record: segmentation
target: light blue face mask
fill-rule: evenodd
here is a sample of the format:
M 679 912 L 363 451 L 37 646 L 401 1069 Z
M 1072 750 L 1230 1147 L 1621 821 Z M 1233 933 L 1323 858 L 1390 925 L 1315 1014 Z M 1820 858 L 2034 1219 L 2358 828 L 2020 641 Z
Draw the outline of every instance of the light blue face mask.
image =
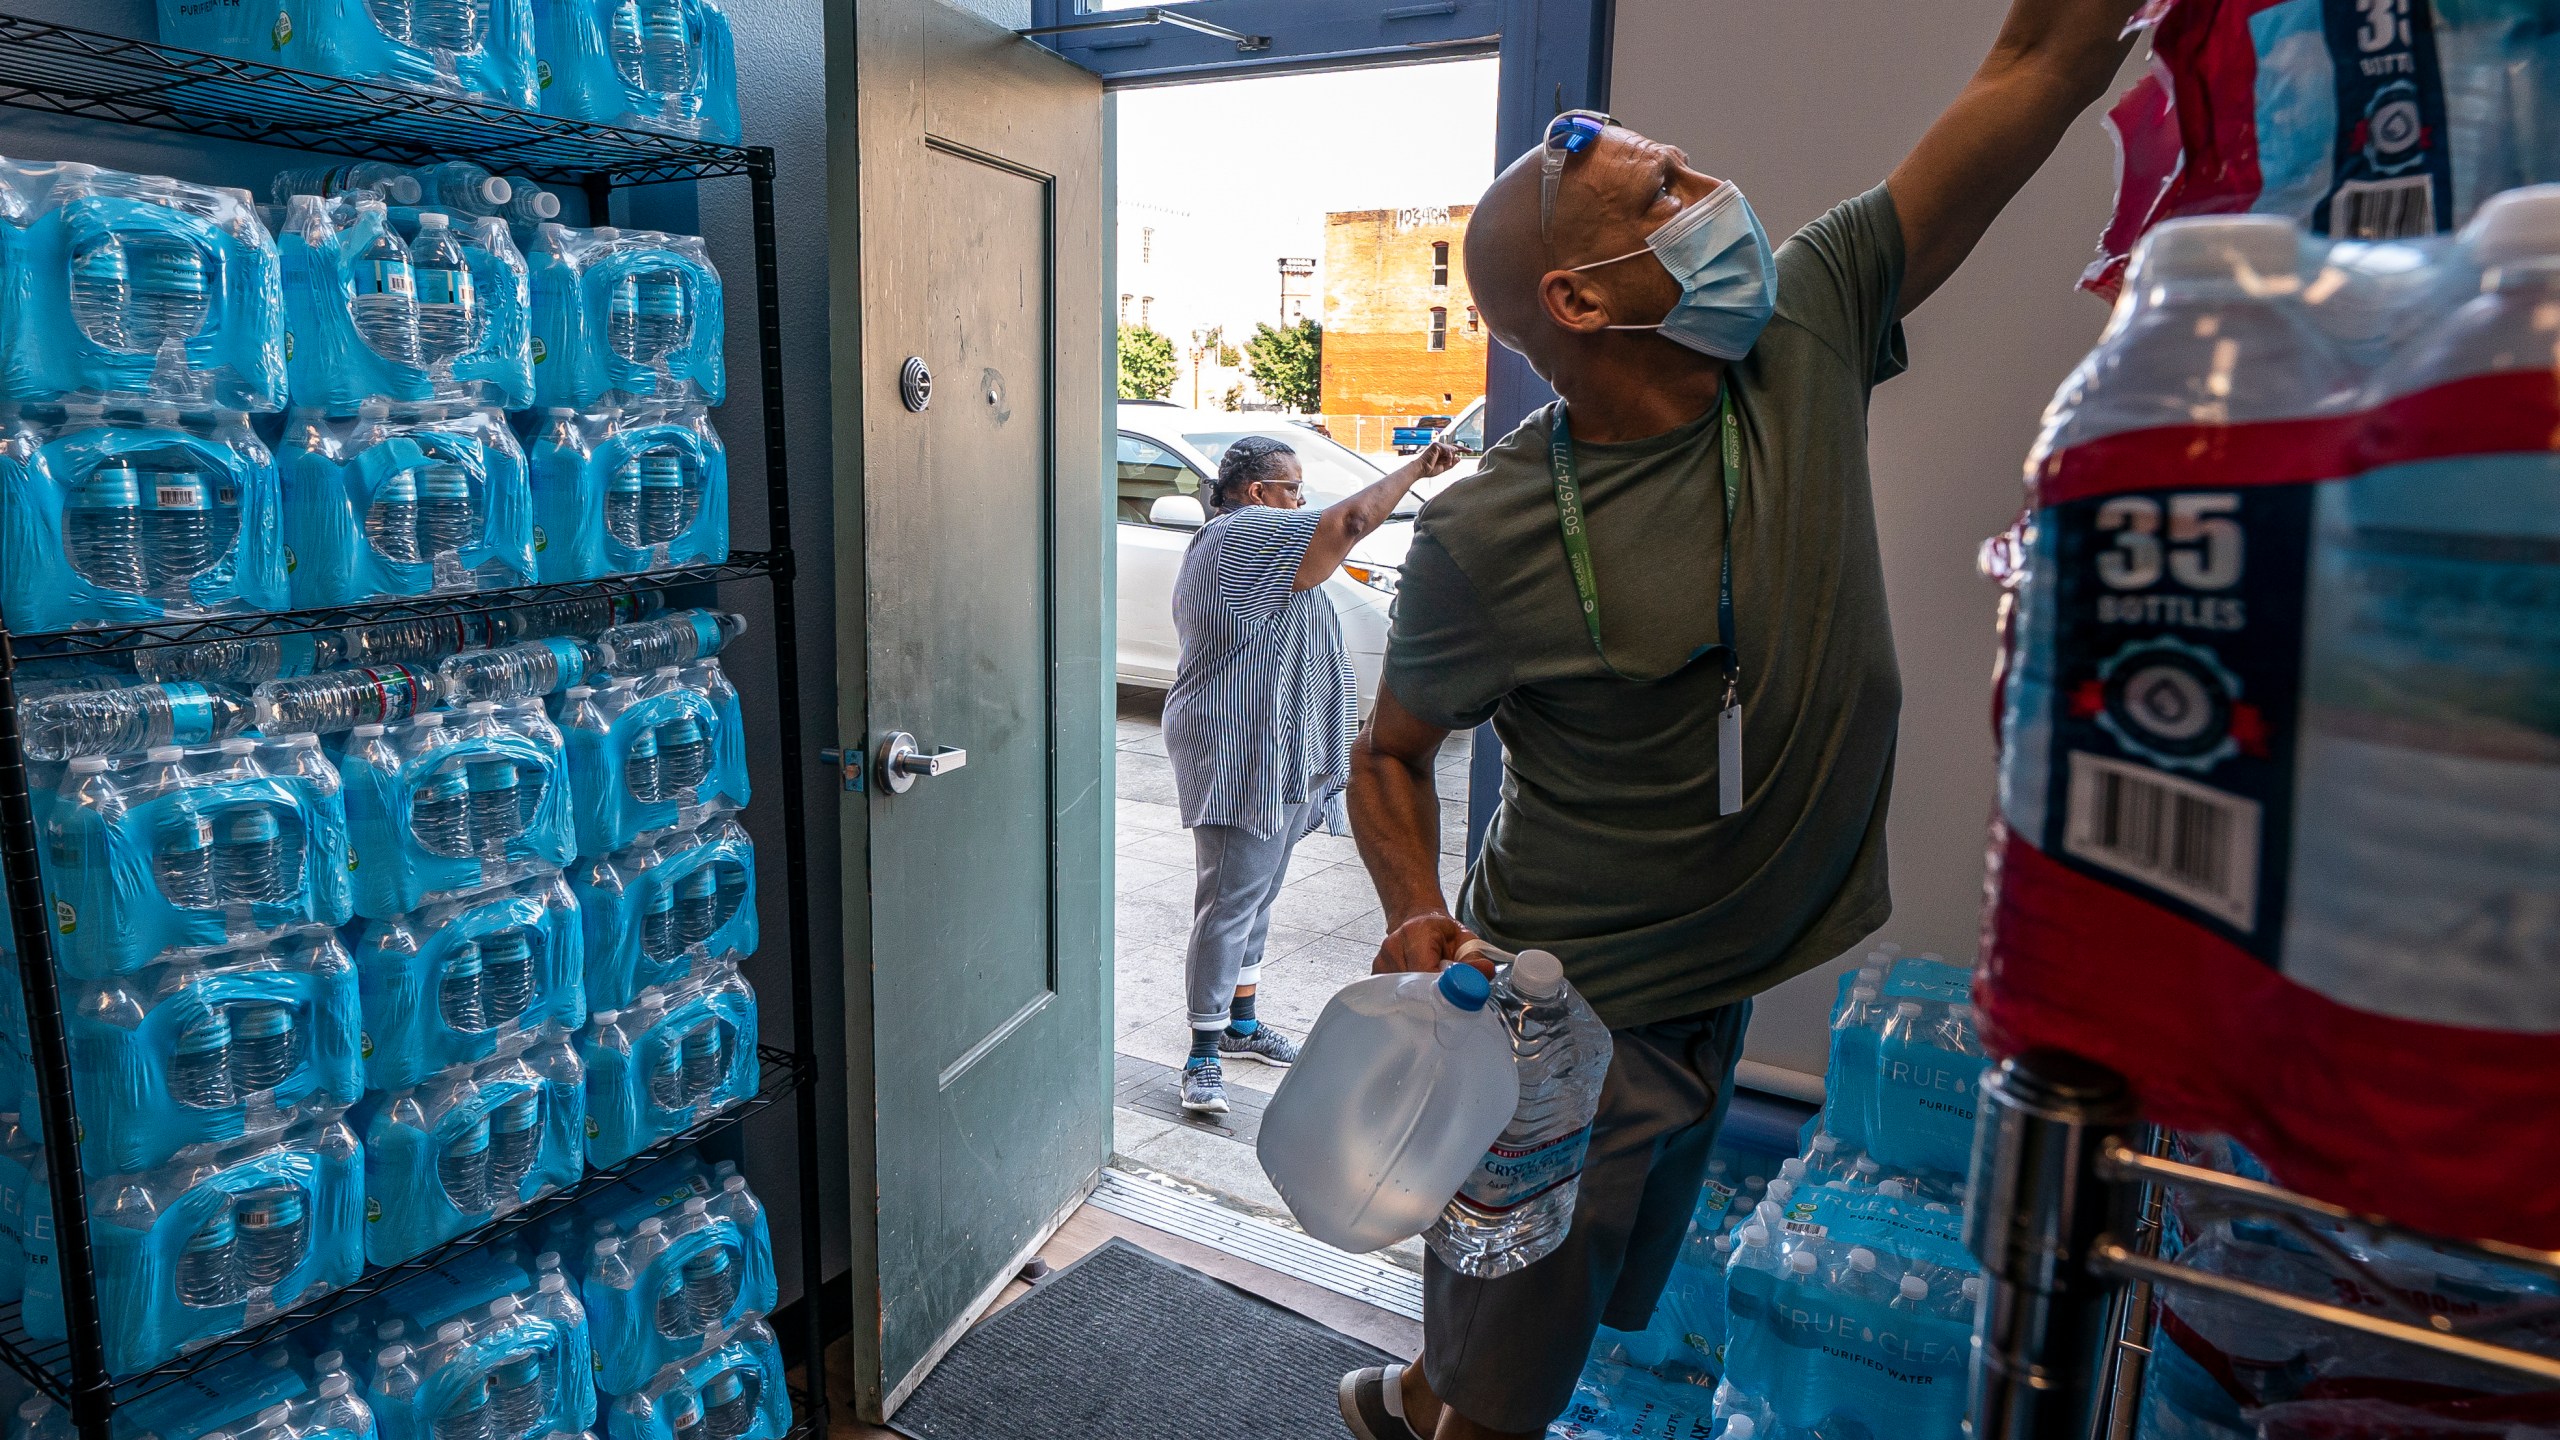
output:
M 1775 281 L 1773 253 L 1760 222 L 1737 186 L 1728 181 L 1649 235 L 1646 248 L 1571 269 L 1585 272 L 1651 253 L 1682 286 L 1682 296 L 1662 321 L 1651 325 L 1613 325 L 1615 330 L 1655 330 L 1676 343 L 1719 359 L 1739 360 L 1746 356 L 1774 313 Z

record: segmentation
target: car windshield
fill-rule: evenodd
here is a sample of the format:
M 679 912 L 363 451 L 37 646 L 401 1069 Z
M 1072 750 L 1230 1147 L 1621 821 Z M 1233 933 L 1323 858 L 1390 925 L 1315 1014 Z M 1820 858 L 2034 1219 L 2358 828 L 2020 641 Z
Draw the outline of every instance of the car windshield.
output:
M 1299 458 L 1305 481 L 1304 500 L 1310 507 L 1325 507 L 1375 483 L 1386 472 L 1363 456 L 1322 435 L 1294 426 L 1185 434 L 1183 438 L 1215 468 L 1230 445 L 1249 435 L 1279 439 L 1290 446 Z M 1421 502 L 1408 494 L 1391 514 L 1406 519 L 1418 514 Z

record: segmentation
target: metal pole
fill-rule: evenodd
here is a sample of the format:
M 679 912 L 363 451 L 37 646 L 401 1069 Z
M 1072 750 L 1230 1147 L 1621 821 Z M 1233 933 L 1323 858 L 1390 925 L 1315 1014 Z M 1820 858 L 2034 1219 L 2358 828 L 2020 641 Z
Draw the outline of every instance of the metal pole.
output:
M 808 832 L 795 589 L 796 567 L 791 528 L 773 154 L 771 147 L 752 147 L 748 160 L 756 272 L 770 551 L 774 557 L 772 596 L 788 921 L 791 951 L 792 1047 L 803 1070 L 796 1094 L 802 1297 L 801 1337 L 809 1410 L 806 1420 L 810 1434 L 823 1436 L 827 1430 L 819 1130 L 816 1061 L 816 1012 L 807 856 Z
M 1985 1078 L 1977 1126 L 1966 1228 L 1967 1246 L 1985 1268 L 1985 1289 L 1977 1314 L 1967 1431 L 1974 1440 L 2086 1440 L 2100 1419 L 2104 1350 L 2117 1339 L 2110 1326 L 2112 1286 L 2088 1267 L 2092 1250 L 2109 1227 L 2108 1190 L 2096 1174 L 2100 1148 L 2134 1124 L 2136 1109 L 2122 1076 L 2064 1051 L 2034 1050 L 2009 1060 Z
M 50 926 L 51 910 L 45 898 L 14 691 L 15 656 L 6 628 L 0 628 L 0 868 L 5 878 L 45 1138 L 45 1164 L 50 1186 L 56 1269 L 65 1317 L 71 1366 L 69 1414 L 85 1440 L 108 1440 L 112 1388 L 104 1356 L 95 1260 L 90 1245 L 84 1179 L 78 1159 L 78 1132 Z

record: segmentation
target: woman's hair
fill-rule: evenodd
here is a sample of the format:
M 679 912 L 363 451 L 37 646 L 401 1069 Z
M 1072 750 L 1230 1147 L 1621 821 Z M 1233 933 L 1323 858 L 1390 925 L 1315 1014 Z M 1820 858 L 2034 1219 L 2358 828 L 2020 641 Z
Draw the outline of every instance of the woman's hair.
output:
M 1254 484 L 1284 478 L 1280 457 L 1296 455 L 1294 449 L 1284 441 L 1269 436 L 1247 435 L 1231 443 L 1220 459 L 1217 476 L 1211 488 L 1208 507 L 1213 514 L 1222 513 L 1241 504 L 1244 492 Z

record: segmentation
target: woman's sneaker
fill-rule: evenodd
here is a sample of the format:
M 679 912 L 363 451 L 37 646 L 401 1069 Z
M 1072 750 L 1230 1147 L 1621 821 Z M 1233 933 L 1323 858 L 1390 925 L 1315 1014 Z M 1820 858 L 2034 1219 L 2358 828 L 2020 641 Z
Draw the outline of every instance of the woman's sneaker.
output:
M 1249 1060 L 1277 1068 L 1290 1068 L 1298 1057 L 1298 1045 L 1267 1023 L 1259 1023 L 1252 1032 L 1239 1034 L 1231 1027 L 1220 1032 L 1216 1044 L 1221 1057 L 1236 1060 Z
M 1180 1105 L 1184 1110 L 1197 1113 L 1222 1114 L 1229 1110 L 1221 1066 L 1215 1061 L 1204 1061 L 1186 1065 L 1180 1076 Z

